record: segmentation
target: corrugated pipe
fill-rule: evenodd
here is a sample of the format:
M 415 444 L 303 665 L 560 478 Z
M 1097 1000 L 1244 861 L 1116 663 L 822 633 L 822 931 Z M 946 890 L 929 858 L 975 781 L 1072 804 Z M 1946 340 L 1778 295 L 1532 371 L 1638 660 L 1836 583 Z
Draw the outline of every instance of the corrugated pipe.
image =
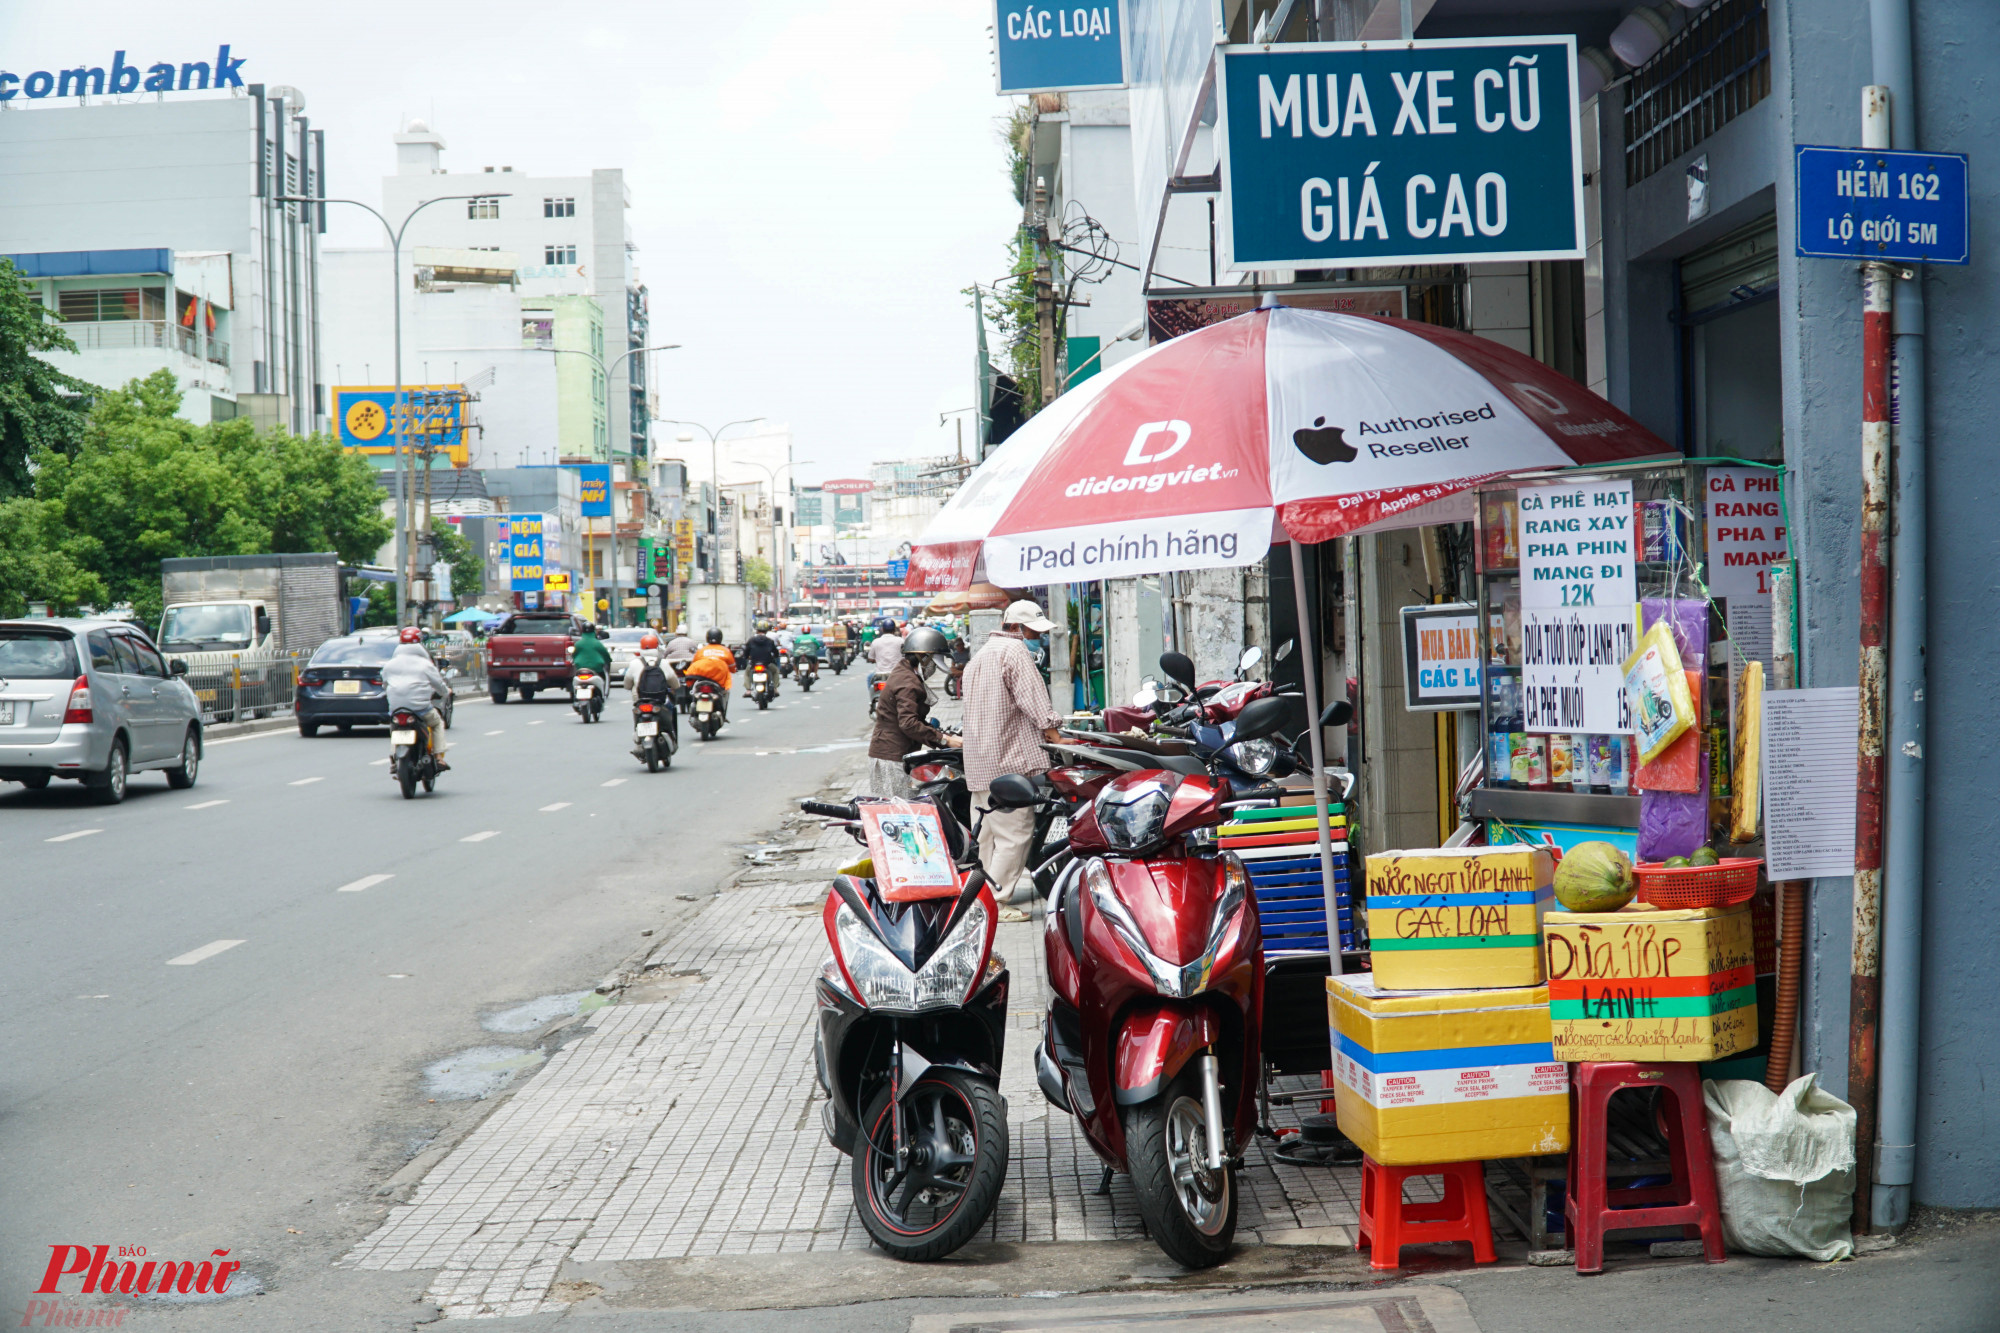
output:
M 1898 1231 L 1907 1224 L 1914 1185 L 1919 1071 L 1919 994 L 1922 956 L 1926 813 L 1927 483 L 1927 415 L 1924 287 L 1921 267 L 1900 271 L 1894 297 L 1890 412 L 1894 477 L 1886 808 L 1881 936 L 1877 1131 L 1868 1218 L 1872 1227 Z M 1913 24 L 1910 0 L 1870 0 L 1873 75 L 1889 102 L 1892 149 L 1909 150 L 1919 147 L 1913 62 Z

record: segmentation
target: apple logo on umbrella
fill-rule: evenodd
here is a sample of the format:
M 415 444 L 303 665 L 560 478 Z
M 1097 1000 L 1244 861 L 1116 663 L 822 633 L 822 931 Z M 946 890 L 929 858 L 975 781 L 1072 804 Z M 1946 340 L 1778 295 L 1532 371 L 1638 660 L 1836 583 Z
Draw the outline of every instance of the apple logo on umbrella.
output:
M 1326 465 L 1338 462 L 1352 462 L 1358 455 L 1358 449 L 1344 441 L 1342 427 L 1326 425 L 1326 418 L 1322 416 L 1315 419 L 1313 427 L 1297 429 L 1293 434 L 1293 441 L 1298 450 L 1316 464 Z

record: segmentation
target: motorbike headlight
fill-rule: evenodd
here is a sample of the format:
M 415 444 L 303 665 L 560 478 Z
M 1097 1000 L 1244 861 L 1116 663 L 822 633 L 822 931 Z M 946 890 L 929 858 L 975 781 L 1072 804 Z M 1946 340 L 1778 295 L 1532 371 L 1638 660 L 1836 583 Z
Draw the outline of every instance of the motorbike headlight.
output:
M 1109 846 L 1120 850 L 1133 851 L 1149 846 L 1158 840 L 1171 803 L 1173 787 L 1179 785 L 1177 776 L 1172 785 L 1158 779 L 1123 788 L 1107 787 L 1099 793 L 1094 802 L 1094 814 Z
M 1225 755 L 1229 762 L 1243 773 L 1252 776 L 1264 776 L 1270 772 L 1276 762 L 1277 748 L 1269 739 L 1254 739 L 1234 743 L 1227 748 Z
M 915 1007 L 921 1010 L 936 1007 L 955 1007 L 963 1002 L 979 976 L 986 951 L 989 915 L 983 902 L 974 902 L 943 944 L 921 968 L 915 979 Z
M 1084 867 L 1083 880 L 1093 905 L 1146 970 L 1159 994 L 1181 998 L 1195 996 L 1208 988 L 1217 954 L 1232 922 L 1242 915 L 1251 884 L 1241 861 L 1233 854 L 1223 855 L 1224 886 L 1213 913 L 1205 947 L 1200 957 L 1182 966 L 1153 955 L 1133 916 L 1116 894 L 1109 872 L 1101 860 L 1092 860 Z
M 850 907 L 843 903 L 836 913 L 835 926 L 842 960 L 862 1002 L 872 1008 L 915 1009 L 915 976 L 881 941 Z

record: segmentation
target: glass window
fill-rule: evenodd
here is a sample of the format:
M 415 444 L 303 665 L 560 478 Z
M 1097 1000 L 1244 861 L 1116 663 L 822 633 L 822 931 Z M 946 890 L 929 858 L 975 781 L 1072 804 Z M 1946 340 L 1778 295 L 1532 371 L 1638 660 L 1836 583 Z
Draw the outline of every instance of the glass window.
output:
M 471 219 L 497 219 L 500 215 L 500 200 L 496 197 L 477 197 L 467 201 L 467 216 Z
M 575 201 L 573 197 L 544 197 L 544 218 L 575 217 Z
M 137 676 L 143 674 L 139 659 L 131 641 L 123 634 L 113 634 L 111 638 L 114 654 L 115 670 L 120 674 Z
M 315 666 L 342 665 L 368 665 L 387 661 L 398 645 L 398 639 L 391 637 L 363 639 L 354 636 L 326 641 L 314 654 L 309 665 Z
M 74 650 L 68 635 L 13 628 L 0 628 L 0 678 L 29 679 L 71 679 L 79 674 Z
M 106 631 L 90 631 L 88 642 L 92 670 L 103 672 L 115 672 L 117 668 L 110 642 L 110 637 Z
M 126 635 L 127 644 L 136 656 L 141 674 L 153 678 L 166 679 L 168 672 L 163 659 L 151 644 L 134 635 Z
M 253 639 L 252 609 L 246 604 L 190 603 L 166 608 L 160 635 L 170 651 L 209 651 L 248 647 Z
M 575 244 L 545 246 L 545 264 L 551 266 L 568 266 L 577 264 Z

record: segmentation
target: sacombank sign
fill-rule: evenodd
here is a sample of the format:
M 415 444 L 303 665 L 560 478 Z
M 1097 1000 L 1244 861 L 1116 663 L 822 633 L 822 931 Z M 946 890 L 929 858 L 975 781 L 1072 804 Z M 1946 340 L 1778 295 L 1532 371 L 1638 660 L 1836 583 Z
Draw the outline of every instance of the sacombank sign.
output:
M 213 88 L 240 88 L 246 86 L 239 72 L 247 58 L 230 56 L 230 44 L 221 44 L 213 62 L 202 60 L 177 63 L 162 61 L 147 65 L 127 61 L 125 50 L 117 50 L 108 66 L 82 64 L 57 71 L 38 70 L 22 75 L 0 68 L 0 103 L 22 96 L 35 100 L 53 97 L 203 90 Z

